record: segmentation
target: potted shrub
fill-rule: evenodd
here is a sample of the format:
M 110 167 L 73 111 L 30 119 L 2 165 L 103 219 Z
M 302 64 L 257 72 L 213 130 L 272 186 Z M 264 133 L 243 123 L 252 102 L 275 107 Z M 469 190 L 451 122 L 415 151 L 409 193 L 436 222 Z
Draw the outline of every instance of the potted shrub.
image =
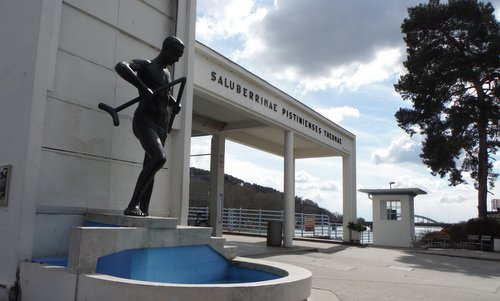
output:
M 359 221 L 355 223 L 353 222 L 349 222 L 347 227 L 348 227 L 350 234 L 351 242 L 359 243 L 361 239 L 361 232 L 365 231 L 368 228 L 360 222 Z

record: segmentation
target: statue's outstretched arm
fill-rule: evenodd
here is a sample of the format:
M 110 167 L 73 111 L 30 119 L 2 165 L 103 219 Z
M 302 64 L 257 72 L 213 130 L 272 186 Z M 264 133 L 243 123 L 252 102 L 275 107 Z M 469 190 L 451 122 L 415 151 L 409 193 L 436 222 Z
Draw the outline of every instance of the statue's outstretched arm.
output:
M 139 70 L 143 68 L 151 62 L 144 60 L 134 60 L 130 63 L 126 62 L 120 62 L 116 64 L 115 69 L 118 75 L 128 82 L 135 86 L 138 90 L 141 96 L 148 96 L 153 97 L 153 91 L 142 82 L 139 78 L 136 73 Z

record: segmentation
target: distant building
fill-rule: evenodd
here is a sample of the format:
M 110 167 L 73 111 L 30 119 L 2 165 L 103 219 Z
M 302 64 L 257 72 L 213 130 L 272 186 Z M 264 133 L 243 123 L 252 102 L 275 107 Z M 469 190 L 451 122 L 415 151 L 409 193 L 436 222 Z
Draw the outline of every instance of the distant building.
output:
M 414 197 L 420 194 L 426 194 L 426 192 L 418 188 L 396 188 L 392 189 L 361 189 L 358 191 L 366 193 L 372 201 L 373 219 L 373 244 L 381 246 L 408 247 L 412 247 L 415 240 L 415 228 L 414 221 L 415 217 L 414 210 Z

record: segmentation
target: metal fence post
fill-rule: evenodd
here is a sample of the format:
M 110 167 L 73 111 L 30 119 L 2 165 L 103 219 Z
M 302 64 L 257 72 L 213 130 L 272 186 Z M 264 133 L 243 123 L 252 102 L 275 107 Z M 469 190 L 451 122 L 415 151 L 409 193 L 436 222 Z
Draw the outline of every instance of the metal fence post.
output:
M 300 224 L 301 230 L 301 237 L 305 236 L 304 235 L 304 213 L 300 213 L 301 220 L 300 218 L 301 226 Z
M 240 206 L 239 211 L 238 227 L 239 232 L 241 232 L 242 228 L 242 209 Z
M 258 224 L 259 226 L 258 231 L 259 235 L 261 235 L 262 225 L 262 209 L 259 209 L 259 220 Z
M 323 238 L 324 236 L 324 216 L 325 215 L 321 214 L 321 234 Z

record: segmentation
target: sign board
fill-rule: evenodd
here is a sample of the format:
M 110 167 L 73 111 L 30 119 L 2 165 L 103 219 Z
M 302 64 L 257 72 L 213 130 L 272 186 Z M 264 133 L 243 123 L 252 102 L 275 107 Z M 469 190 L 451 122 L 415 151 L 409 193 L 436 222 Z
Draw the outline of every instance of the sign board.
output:
M 304 223 L 304 227 L 305 231 L 314 231 L 315 229 L 315 225 L 314 216 L 312 215 L 306 215 L 305 218 Z

